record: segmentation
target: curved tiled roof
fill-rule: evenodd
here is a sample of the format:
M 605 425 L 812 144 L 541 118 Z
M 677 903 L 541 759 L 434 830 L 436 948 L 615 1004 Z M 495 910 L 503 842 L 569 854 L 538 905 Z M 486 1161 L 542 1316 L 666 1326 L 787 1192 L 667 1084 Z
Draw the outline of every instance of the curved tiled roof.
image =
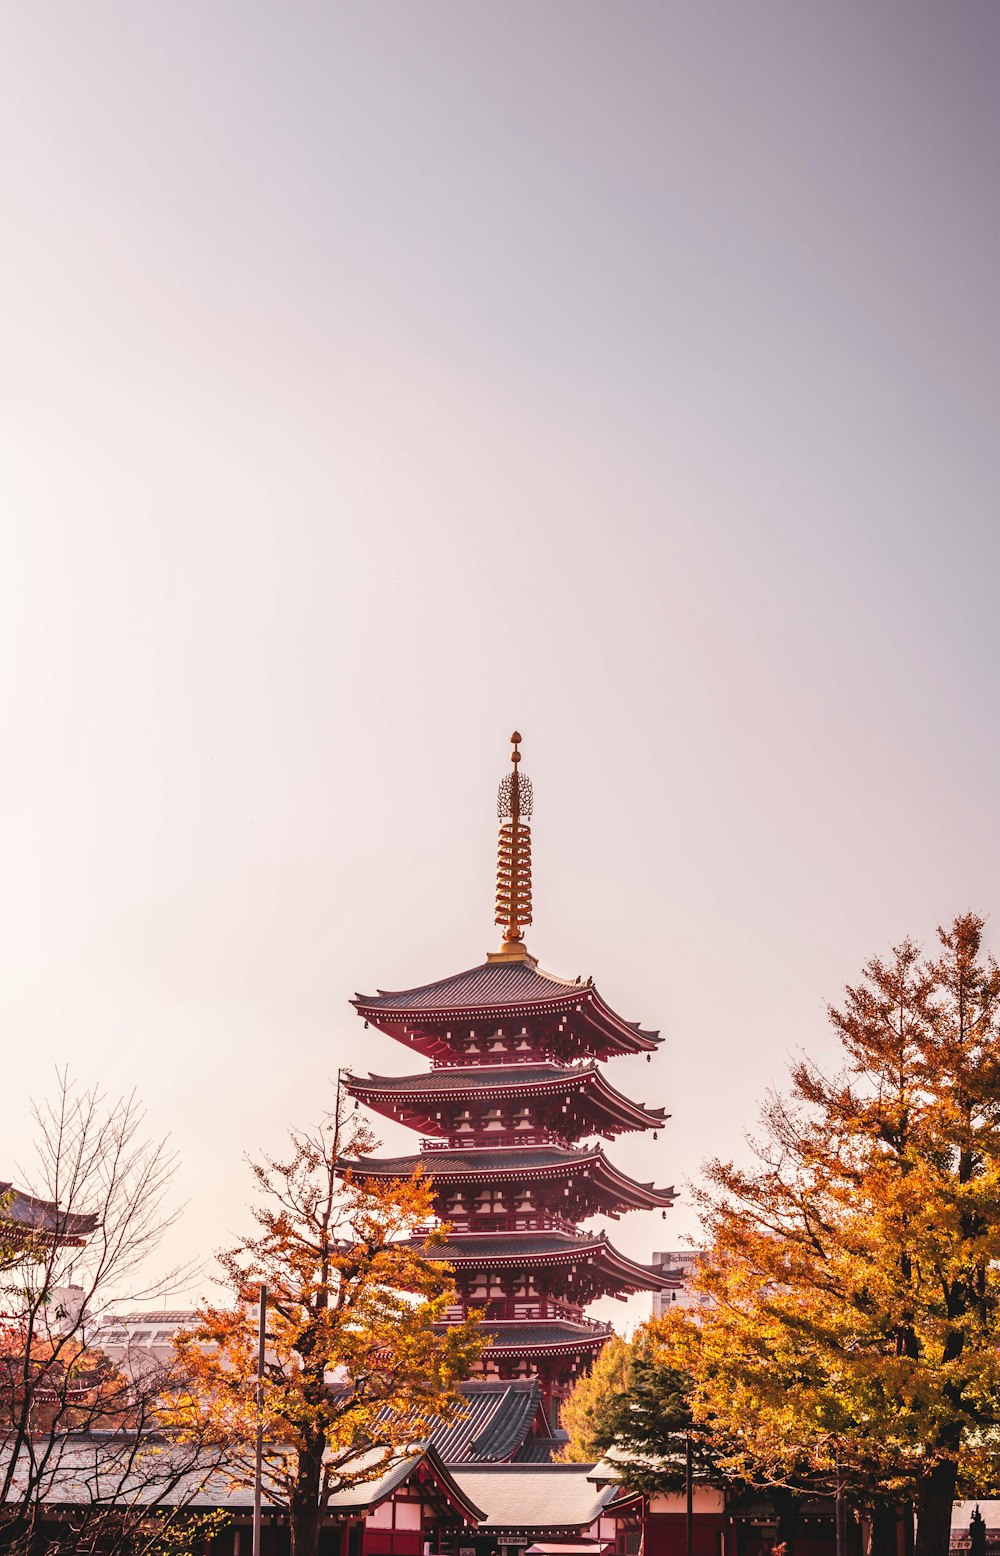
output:
M 71 1242 L 75 1245 L 96 1229 L 98 1222 L 97 1214 L 62 1211 L 56 1203 L 35 1197 L 15 1188 L 10 1181 L 0 1180 L 0 1237 L 6 1226 L 20 1235 L 34 1235 L 49 1240 Z
M 515 1354 L 591 1351 L 600 1351 L 613 1332 L 612 1326 L 576 1325 L 568 1321 L 511 1321 L 484 1322 L 483 1329 L 488 1336 L 484 1354 Z
M 434 1245 L 426 1251 L 428 1258 L 454 1265 L 495 1268 L 511 1264 L 539 1263 L 546 1267 L 562 1264 L 572 1264 L 582 1259 L 612 1271 L 621 1282 L 638 1290 L 674 1289 L 679 1283 L 676 1278 L 665 1274 L 662 1269 L 640 1264 L 620 1253 L 603 1234 L 593 1236 L 550 1230 L 541 1232 L 475 1233 L 454 1234 L 446 1243 Z M 418 1239 L 413 1239 L 414 1246 L 423 1247 Z
M 674 1187 L 659 1189 L 651 1182 L 640 1182 L 619 1171 L 608 1159 L 601 1148 L 577 1151 L 554 1145 L 433 1150 L 424 1154 L 397 1158 L 378 1158 L 355 1162 L 342 1160 L 341 1166 L 352 1170 L 357 1178 L 372 1177 L 382 1179 L 410 1177 L 417 1167 L 423 1167 L 431 1178 L 448 1182 L 467 1182 L 487 1178 L 491 1180 L 574 1177 L 584 1168 L 592 1167 L 600 1185 L 621 1195 L 623 1204 L 634 1202 L 635 1207 L 671 1205 L 674 1197 Z
M 481 1461 L 498 1461 L 509 1457 L 522 1443 L 537 1413 L 541 1400 L 541 1386 L 537 1378 L 532 1380 L 532 1388 L 520 1392 L 507 1388 L 502 1406 L 490 1419 L 471 1445 L 474 1456 Z
M 633 1051 L 652 1050 L 660 1041 L 658 1032 L 643 1030 L 638 1023 L 624 1020 L 605 1002 L 591 980 L 566 979 L 539 969 L 529 960 L 517 962 L 487 962 L 426 985 L 396 991 L 378 990 L 375 995 L 357 994 L 352 1002 L 361 1014 L 376 1019 L 447 1017 L 479 1012 L 488 1015 L 526 1015 L 545 1010 L 568 1010 L 587 1006 L 602 1027 Z
M 455 1478 L 469 1497 L 486 1511 L 479 1530 L 489 1533 L 501 1529 L 536 1531 L 585 1531 L 617 1495 L 617 1485 L 597 1487 L 587 1479 L 591 1466 L 583 1464 L 544 1464 L 495 1467 L 464 1467 L 455 1471 Z
M 353 1003 L 363 1007 L 399 1010 L 460 1010 L 490 1007 L 502 1008 L 513 1004 L 532 1003 L 566 998 L 569 992 L 576 993 L 587 987 L 578 979 L 568 979 L 540 970 L 528 961 L 506 963 L 484 963 L 429 984 L 399 991 L 378 990 L 375 996 L 357 995 Z
M 499 1381 L 468 1380 L 461 1388 L 466 1409 L 460 1417 L 435 1425 L 428 1440 L 447 1465 L 481 1462 L 496 1462 L 507 1459 L 521 1446 L 530 1430 L 541 1403 L 541 1385 L 537 1378 Z
M 475 1098 L 484 1094 L 517 1096 L 536 1095 L 547 1090 L 554 1091 L 586 1090 L 611 1113 L 629 1119 L 631 1128 L 655 1128 L 663 1124 L 666 1118 L 665 1109 L 649 1109 L 625 1096 L 610 1085 L 595 1062 L 575 1067 L 558 1066 L 553 1064 L 454 1067 L 404 1076 L 349 1076 L 345 1084 L 350 1094 L 363 1099 L 376 1097 L 390 1099 L 410 1096 L 424 1101 Z

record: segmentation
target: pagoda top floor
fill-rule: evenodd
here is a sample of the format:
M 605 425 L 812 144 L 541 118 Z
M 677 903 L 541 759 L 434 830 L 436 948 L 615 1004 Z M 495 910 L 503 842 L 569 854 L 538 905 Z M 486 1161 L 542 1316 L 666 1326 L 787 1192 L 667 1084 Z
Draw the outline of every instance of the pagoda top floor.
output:
M 568 1144 L 593 1133 L 613 1140 L 619 1133 L 660 1128 L 667 1118 L 663 1108 L 652 1109 L 630 1099 L 610 1085 L 594 1062 L 567 1066 L 545 1063 L 522 1065 L 450 1067 L 407 1076 L 347 1076 L 345 1089 L 360 1102 L 408 1127 L 426 1131 L 428 1136 L 447 1139 L 451 1145 Z
M 587 1057 L 601 1060 L 620 1055 L 654 1051 L 661 1040 L 658 1033 L 622 1019 L 603 999 L 591 980 L 565 979 L 540 969 L 526 953 L 517 958 L 494 958 L 458 974 L 411 989 L 356 996 L 353 1002 L 359 1016 L 439 1065 L 516 1062 L 529 1058 Z

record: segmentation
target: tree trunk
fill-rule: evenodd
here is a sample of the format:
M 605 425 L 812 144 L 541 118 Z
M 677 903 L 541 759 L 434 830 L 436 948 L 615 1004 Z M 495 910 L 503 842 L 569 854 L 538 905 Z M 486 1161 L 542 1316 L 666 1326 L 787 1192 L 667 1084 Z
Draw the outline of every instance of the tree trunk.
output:
M 784 1547 L 785 1556 L 794 1556 L 794 1549 L 798 1510 L 798 1498 L 785 1488 L 775 1488 L 770 1495 L 776 1516 L 775 1547 Z
M 899 1533 L 900 1541 L 898 1548 L 899 1556 L 914 1556 L 915 1531 L 914 1526 L 914 1505 L 912 1499 L 907 1499 L 903 1505 L 901 1517 L 901 1525 Z
M 915 1556 L 949 1556 L 952 1513 L 957 1475 L 957 1463 L 948 1459 L 938 1462 L 920 1484 L 917 1500 L 917 1531 L 915 1545 Z
M 291 1556 L 318 1556 L 319 1537 L 321 1524 L 319 1508 L 315 1505 L 298 1505 L 293 1501 L 290 1510 L 290 1532 Z
M 296 1482 L 289 1502 L 289 1520 L 291 1556 L 318 1556 L 319 1537 L 321 1526 L 321 1513 L 319 1498 L 322 1473 L 322 1448 L 317 1451 L 299 1450 Z
M 877 1503 L 871 1510 L 871 1542 L 869 1556 L 899 1556 L 898 1535 L 899 1510 L 893 1503 Z

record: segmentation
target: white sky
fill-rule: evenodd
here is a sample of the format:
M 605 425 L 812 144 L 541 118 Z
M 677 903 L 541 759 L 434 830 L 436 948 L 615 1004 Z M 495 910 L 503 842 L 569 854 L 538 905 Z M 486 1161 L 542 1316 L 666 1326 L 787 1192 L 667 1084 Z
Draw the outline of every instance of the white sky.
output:
M 492 944 L 494 794 L 516 724 L 536 791 L 536 924 L 528 943 L 553 971 L 590 974 L 622 1014 L 665 1030 L 663 1055 L 612 1066 L 613 1081 L 674 1114 L 661 1139 L 621 1141 L 610 1154 L 638 1176 L 682 1184 L 709 1154 L 739 1152 L 763 1092 L 799 1046 L 832 1057 L 824 1010 L 866 956 L 970 906 L 989 913 L 997 892 L 998 214 L 1000 10 L 988 0 L 772 0 L 716 2 L 227 0 L 0 6 L 0 221 L 3 227 L 0 495 L 2 1176 L 30 1154 L 26 1098 L 49 1090 L 55 1064 L 115 1092 L 135 1086 L 181 1153 L 185 1215 L 164 1256 L 205 1257 L 248 1222 L 243 1151 L 280 1147 L 286 1125 L 318 1117 L 339 1063 L 397 1073 L 415 1067 L 403 1048 L 361 1026 L 345 1002 L 354 991 L 426 981 L 475 963 Z M 684 1205 L 666 1223 L 634 1215 L 614 1230 L 630 1254 L 676 1245 L 694 1221 Z

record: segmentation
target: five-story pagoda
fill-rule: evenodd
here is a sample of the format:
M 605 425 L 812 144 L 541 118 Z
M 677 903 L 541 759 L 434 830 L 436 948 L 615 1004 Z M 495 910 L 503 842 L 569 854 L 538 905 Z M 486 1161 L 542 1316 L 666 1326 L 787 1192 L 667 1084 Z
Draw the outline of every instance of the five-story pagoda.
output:
M 610 1057 L 653 1052 L 660 1037 L 620 1018 L 604 1001 L 591 981 L 564 979 L 542 971 L 524 946 L 523 929 L 531 923 L 530 782 L 520 771 L 519 734 L 513 734 L 512 770 L 500 784 L 496 922 L 504 928 L 501 947 L 480 966 L 422 987 L 355 998 L 358 1015 L 430 1060 L 432 1069 L 415 1075 L 348 1077 L 349 1093 L 378 1112 L 423 1133 L 418 1155 L 356 1163 L 356 1174 L 382 1178 L 407 1177 L 420 1162 L 433 1178 L 438 1215 L 452 1227 L 447 1245 L 436 1253 L 454 1266 L 459 1299 L 454 1320 L 472 1308 L 483 1310 L 489 1338 L 483 1357 L 483 1372 L 494 1379 L 537 1377 L 553 1425 L 559 1402 L 580 1372 L 586 1372 L 612 1330 L 584 1316 L 584 1306 L 602 1295 L 620 1296 L 673 1284 L 660 1273 L 619 1253 L 604 1234 L 580 1232 L 579 1223 L 597 1215 L 617 1218 L 624 1210 L 669 1207 L 674 1191 L 635 1181 L 614 1167 L 595 1137 L 611 1140 L 625 1131 L 658 1130 L 666 1114 L 633 1101 L 609 1084 L 599 1066 Z

